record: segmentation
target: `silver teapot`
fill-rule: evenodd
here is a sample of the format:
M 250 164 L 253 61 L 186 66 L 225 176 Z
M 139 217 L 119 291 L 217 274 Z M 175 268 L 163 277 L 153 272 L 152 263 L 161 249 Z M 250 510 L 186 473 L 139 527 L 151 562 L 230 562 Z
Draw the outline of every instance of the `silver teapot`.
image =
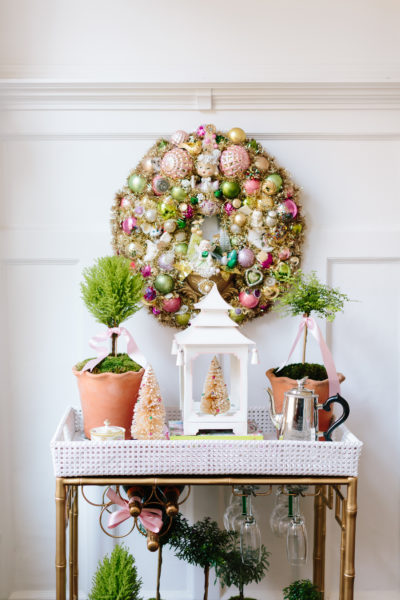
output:
M 278 438 L 284 440 L 290 440 L 307 441 L 318 440 L 322 434 L 326 441 L 332 441 L 331 436 L 333 431 L 348 418 L 350 411 L 348 402 L 339 393 L 327 399 L 324 404 L 318 404 L 318 395 L 311 390 L 304 388 L 307 377 L 297 381 L 297 388 L 294 388 L 284 393 L 283 413 L 276 413 L 274 399 L 270 388 L 268 391 L 270 402 L 270 410 L 271 418 L 278 431 Z M 341 417 L 334 421 L 326 432 L 319 432 L 318 410 L 321 409 L 328 411 L 332 403 L 337 403 L 341 405 L 343 409 L 343 413 Z

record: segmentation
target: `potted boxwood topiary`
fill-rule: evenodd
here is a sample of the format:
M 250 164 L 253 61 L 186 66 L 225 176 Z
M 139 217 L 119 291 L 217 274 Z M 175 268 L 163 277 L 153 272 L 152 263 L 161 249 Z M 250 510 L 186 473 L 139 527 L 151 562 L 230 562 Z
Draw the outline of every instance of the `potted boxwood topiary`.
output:
M 89 600 L 142 600 L 139 595 L 142 582 L 138 576 L 134 558 L 125 547 L 117 545 L 113 550 L 110 557 L 107 556 L 99 563 L 98 568 L 93 578 L 93 584 L 91 592 L 88 596 Z
M 332 322 L 338 312 L 343 311 L 344 302 L 349 301 L 348 296 L 337 289 L 323 284 L 319 281 L 315 271 L 307 275 L 298 270 L 292 281 L 286 293 L 282 295 L 275 309 L 286 315 L 296 316 L 301 314 L 305 319 L 314 315 Z M 306 362 L 306 354 L 308 327 L 304 322 L 304 329 L 302 363 L 289 364 L 280 369 L 278 367 L 267 370 L 266 374 L 271 383 L 277 413 L 282 413 L 284 393 L 296 386 L 296 381 L 307 376 L 306 387 L 315 391 L 319 397 L 319 402 L 323 403 L 329 398 L 329 381 L 325 366 Z M 332 416 L 331 411 L 321 411 L 319 413 L 319 422 L 320 430 L 324 431 L 328 429 Z M 342 373 L 337 373 L 340 384 L 345 378 Z
M 318 589 L 310 580 L 299 580 L 294 582 L 283 590 L 284 594 L 284 600 L 321 600 L 322 596 L 321 592 Z
M 93 265 L 83 271 L 83 281 L 81 285 L 82 297 L 86 306 L 98 322 L 107 326 L 106 334 L 95 337 L 91 345 L 98 350 L 98 357 L 94 359 L 87 359 L 74 366 L 73 372 L 77 378 L 83 412 L 85 436 L 90 437 L 90 430 L 94 427 L 102 426 L 107 418 L 112 425 L 124 427 L 126 432 L 125 437 L 129 440 L 133 412 L 144 370 L 133 358 L 143 358 L 128 331 L 120 326 L 122 322 L 139 310 L 143 286 L 143 280 L 140 274 L 134 273 L 128 260 L 120 256 L 101 257 Z M 127 336 L 128 340 L 127 353 L 118 354 L 117 347 L 119 335 Z M 111 352 L 101 344 L 111 341 Z

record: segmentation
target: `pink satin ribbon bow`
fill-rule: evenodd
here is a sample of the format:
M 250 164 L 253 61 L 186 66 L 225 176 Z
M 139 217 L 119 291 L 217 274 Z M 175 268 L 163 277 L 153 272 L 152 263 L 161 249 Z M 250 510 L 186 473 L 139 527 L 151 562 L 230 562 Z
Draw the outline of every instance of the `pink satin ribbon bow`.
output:
M 112 503 L 118 505 L 120 509 L 110 514 L 107 526 L 110 528 L 114 528 L 131 517 L 129 510 L 129 502 L 123 499 L 110 487 L 106 494 Z M 162 513 L 161 509 L 153 508 L 143 508 L 139 518 L 145 529 L 157 533 L 161 530 L 163 524 L 162 517 Z
M 282 364 L 278 370 L 279 371 L 288 363 L 299 341 L 305 327 L 307 327 L 309 332 L 312 334 L 317 341 L 319 345 L 323 359 L 324 364 L 328 375 L 329 387 L 329 395 L 330 397 L 340 393 L 340 385 L 336 369 L 332 355 L 315 320 L 311 317 L 304 316 L 300 323 L 298 332 L 286 361 Z
M 127 329 L 123 327 L 116 327 L 112 328 L 108 328 L 105 332 L 106 333 L 95 336 L 90 340 L 89 344 L 93 349 L 97 351 L 97 357 L 89 361 L 81 371 L 91 370 L 99 364 L 104 358 L 110 354 L 110 348 L 103 346 L 101 344 L 111 338 L 112 335 L 123 336 L 127 337 L 127 353 L 130 357 L 130 358 L 138 363 L 142 366 L 146 366 L 147 361 L 143 354 L 142 354 L 133 338 Z

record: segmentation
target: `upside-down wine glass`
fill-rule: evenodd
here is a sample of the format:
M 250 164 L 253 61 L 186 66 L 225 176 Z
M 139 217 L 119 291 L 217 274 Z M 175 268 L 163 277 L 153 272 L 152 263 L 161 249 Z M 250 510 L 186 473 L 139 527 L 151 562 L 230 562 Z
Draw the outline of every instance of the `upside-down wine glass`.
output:
M 240 550 L 243 564 L 249 563 L 253 564 L 260 561 L 261 553 L 261 533 L 252 511 L 252 500 L 251 493 L 248 495 L 244 495 L 242 499 L 243 503 L 243 519 L 240 530 Z
M 223 519 L 224 523 L 224 526 L 227 531 L 234 529 L 233 525 L 235 517 L 242 514 L 242 506 L 241 497 L 236 494 L 232 492 L 230 502 L 225 511 Z M 235 487 L 235 492 L 239 491 Z
M 300 513 L 300 504 L 299 500 L 300 494 L 297 494 L 291 497 L 293 498 L 294 511 L 293 512 L 294 516 L 288 526 L 287 531 L 286 545 L 287 549 L 287 556 L 289 563 L 293 566 L 300 566 L 306 564 L 307 556 L 307 533 L 305 523 Z

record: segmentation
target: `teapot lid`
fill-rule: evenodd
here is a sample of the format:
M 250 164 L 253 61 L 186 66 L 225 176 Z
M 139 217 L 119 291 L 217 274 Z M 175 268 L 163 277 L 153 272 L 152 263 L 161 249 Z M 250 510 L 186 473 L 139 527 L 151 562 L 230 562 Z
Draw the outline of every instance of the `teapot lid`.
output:
M 305 377 L 299 380 L 297 380 L 297 387 L 295 387 L 285 393 L 285 395 L 290 395 L 292 396 L 305 398 L 306 397 L 318 397 L 318 395 L 314 393 L 315 392 L 306 388 L 305 387 L 305 382 L 307 381 L 308 377 L 309 376 L 305 376 Z

